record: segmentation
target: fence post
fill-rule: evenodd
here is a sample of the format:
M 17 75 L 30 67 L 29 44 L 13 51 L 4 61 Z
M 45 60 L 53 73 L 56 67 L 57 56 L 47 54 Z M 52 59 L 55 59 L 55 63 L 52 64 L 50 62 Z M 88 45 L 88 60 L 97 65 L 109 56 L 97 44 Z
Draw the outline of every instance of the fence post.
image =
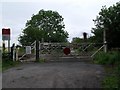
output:
M 104 45 L 104 52 L 107 53 L 107 42 L 105 40 Z
M 39 61 L 39 42 L 40 41 L 36 40 L 36 61 Z
M 107 46 L 106 35 L 106 30 L 105 28 L 103 32 L 103 37 L 104 47 L 104 51 L 106 54 L 107 50 Z

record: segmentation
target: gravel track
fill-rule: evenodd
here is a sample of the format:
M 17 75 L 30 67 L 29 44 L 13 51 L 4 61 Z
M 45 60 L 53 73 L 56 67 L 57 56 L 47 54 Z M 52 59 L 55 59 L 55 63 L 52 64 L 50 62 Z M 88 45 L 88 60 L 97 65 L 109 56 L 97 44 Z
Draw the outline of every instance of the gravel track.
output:
M 47 63 L 24 63 L 16 67 L 11 68 L 3 72 L 2 77 L 2 87 L 5 88 L 100 88 L 101 86 L 101 84 L 100 83 L 103 78 L 105 73 L 104 74 L 104 69 L 103 67 L 99 65 L 91 64 L 83 62 L 51 62 Z

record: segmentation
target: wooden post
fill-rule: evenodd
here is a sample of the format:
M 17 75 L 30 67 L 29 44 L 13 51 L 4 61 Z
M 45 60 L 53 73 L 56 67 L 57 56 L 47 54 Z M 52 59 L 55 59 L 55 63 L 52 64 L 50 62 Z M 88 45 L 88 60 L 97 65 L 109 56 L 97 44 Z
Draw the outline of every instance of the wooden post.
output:
M 39 61 L 39 42 L 40 41 L 36 40 L 36 61 Z
M 104 51 L 106 54 L 107 50 L 107 46 L 106 35 L 106 30 L 105 28 L 103 32 L 103 37 L 104 47 Z
M 15 44 L 14 42 L 12 48 L 13 52 L 12 50 L 13 56 L 12 60 L 13 59 L 14 62 L 16 60 L 15 56 L 16 52 L 15 48 Z
M 5 53 L 5 41 L 3 39 L 3 44 L 2 48 L 3 46 L 3 51 L 1 52 Z
M 8 40 L 8 53 L 10 53 L 10 40 Z

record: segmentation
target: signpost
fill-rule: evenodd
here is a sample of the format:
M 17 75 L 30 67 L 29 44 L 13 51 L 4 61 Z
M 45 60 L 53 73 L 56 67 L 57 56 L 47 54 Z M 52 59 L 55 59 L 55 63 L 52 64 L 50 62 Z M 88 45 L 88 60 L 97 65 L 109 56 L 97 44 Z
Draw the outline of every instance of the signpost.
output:
M 26 46 L 26 54 L 31 54 L 31 46 Z
M 8 40 L 8 52 L 10 52 L 10 28 L 5 29 L 7 28 L 3 28 L 2 31 L 2 36 L 3 44 L 5 40 Z

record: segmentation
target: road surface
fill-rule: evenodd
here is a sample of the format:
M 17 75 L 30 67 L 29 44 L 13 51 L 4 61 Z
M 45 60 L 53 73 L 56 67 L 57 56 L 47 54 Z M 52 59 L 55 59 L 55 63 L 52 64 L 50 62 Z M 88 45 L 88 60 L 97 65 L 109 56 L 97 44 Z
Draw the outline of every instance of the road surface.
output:
M 2 77 L 3 83 L 3 88 L 100 88 L 101 86 L 101 80 L 103 79 L 105 72 L 104 74 L 104 69 L 103 67 L 99 65 L 91 64 L 83 62 L 50 62 L 48 63 L 23 63 L 22 65 L 15 67 L 12 68 L 5 71 L 4 72 Z

